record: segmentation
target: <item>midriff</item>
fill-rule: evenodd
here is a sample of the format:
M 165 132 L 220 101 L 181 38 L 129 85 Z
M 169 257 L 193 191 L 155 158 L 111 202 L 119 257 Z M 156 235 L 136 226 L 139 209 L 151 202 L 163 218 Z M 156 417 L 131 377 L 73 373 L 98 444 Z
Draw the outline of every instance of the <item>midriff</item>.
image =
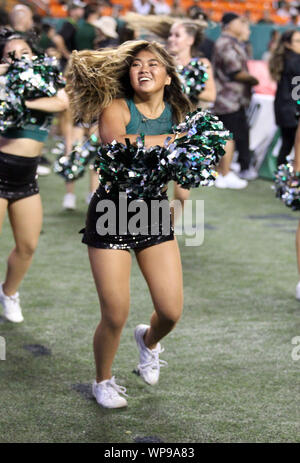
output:
M 41 142 L 27 138 L 18 138 L 12 139 L 0 137 L 0 151 L 5 152 L 3 153 L 18 155 L 28 157 L 35 157 L 40 155 L 44 144 L 45 143 Z

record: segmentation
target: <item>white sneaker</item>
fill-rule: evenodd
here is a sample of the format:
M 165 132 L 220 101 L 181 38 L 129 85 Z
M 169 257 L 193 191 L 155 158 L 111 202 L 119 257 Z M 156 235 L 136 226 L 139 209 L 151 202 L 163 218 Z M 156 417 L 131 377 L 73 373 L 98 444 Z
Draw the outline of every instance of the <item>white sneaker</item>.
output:
M 37 170 L 37 174 L 40 176 L 46 176 L 50 174 L 51 173 L 51 169 L 49 167 L 42 165 L 38 165 Z
M 258 174 L 254 167 L 249 167 L 249 169 L 245 170 L 239 172 L 239 177 L 246 180 L 255 180 L 258 176 Z
M 160 342 L 155 349 L 150 349 L 145 346 L 144 341 L 144 337 L 145 333 L 149 327 L 148 325 L 140 324 L 135 329 L 134 334 L 135 338 L 140 354 L 140 361 L 137 367 L 137 372 L 147 384 L 154 385 L 158 382 L 159 378 L 160 371 L 160 367 L 167 365 L 167 362 L 159 359 L 159 354 L 165 350 L 161 348 Z
M 23 321 L 24 319 L 22 314 L 22 310 L 20 306 L 19 294 L 18 292 L 11 296 L 7 296 L 3 291 L 3 287 L 2 289 L 3 284 L 0 284 L 0 303 L 3 305 L 4 311 L 3 315 L 7 320 L 15 323 L 19 323 Z
M 300 281 L 299 281 L 296 287 L 296 299 L 300 301 Z
M 215 181 L 215 185 L 217 188 L 226 189 L 226 188 L 233 189 L 242 189 L 246 187 L 247 187 L 248 183 L 247 181 L 239 178 L 234 172 L 230 171 L 227 175 L 223 176 L 224 175 L 219 174 Z
M 95 380 L 92 387 L 92 392 L 98 404 L 105 408 L 119 408 L 128 406 L 127 400 L 119 395 L 122 394 L 128 397 L 126 393 L 126 387 L 118 386 L 115 382 L 115 377 L 113 377 L 109 380 L 105 380 L 99 383 L 98 384 Z
M 64 209 L 71 210 L 75 210 L 76 208 L 76 196 L 72 193 L 66 193 L 63 199 L 63 203 L 62 205 Z

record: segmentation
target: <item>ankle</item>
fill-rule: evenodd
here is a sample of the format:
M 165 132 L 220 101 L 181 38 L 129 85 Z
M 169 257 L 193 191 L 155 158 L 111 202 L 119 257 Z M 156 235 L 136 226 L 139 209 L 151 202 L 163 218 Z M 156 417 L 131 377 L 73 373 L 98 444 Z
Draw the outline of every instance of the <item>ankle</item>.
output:
M 3 282 L 2 289 L 2 290 L 4 294 L 6 297 L 10 297 L 16 295 L 17 293 L 17 291 L 12 292 L 12 291 L 7 290 L 7 288 Z
M 102 383 L 104 381 L 110 380 L 112 377 L 112 375 L 108 376 L 109 375 L 103 375 L 101 376 L 96 376 L 96 380 L 97 384 Z
M 158 343 L 151 343 L 151 341 L 149 341 L 149 337 L 150 327 L 145 333 L 143 337 L 143 340 L 146 347 L 151 350 L 156 348 L 157 344 Z

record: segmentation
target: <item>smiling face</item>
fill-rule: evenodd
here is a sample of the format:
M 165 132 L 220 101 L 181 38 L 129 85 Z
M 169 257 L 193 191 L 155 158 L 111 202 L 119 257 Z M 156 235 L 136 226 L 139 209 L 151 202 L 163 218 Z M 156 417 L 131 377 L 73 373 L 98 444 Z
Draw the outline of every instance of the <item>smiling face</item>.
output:
M 130 83 L 135 93 L 152 94 L 163 91 L 165 86 L 171 84 L 171 77 L 167 74 L 166 67 L 161 62 L 155 54 L 147 50 L 142 50 L 137 54 L 133 60 L 129 71 Z
M 30 59 L 32 56 L 32 51 L 30 47 L 24 40 L 20 39 L 12 39 L 7 42 L 4 49 L 3 54 L 3 58 L 1 58 L 7 62 L 11 61 L 9 54 L 9 53 L 13 53 L 15 54 L 15 58 L 19 59 L 23 56 L 28 56 Z
M 180 24 L 174 24 L 170 30 L 170 34 L 168 38 L 168 50 L 172 55 L 176 55 L 185 50 L 190 50 L 194 42 L 194 37 L 187 33 L 185 27 Z

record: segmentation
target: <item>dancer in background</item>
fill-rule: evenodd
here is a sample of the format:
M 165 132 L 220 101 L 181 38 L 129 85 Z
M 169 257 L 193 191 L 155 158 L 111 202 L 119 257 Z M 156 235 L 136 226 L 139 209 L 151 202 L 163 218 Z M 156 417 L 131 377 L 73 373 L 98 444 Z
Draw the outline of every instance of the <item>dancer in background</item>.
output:
M 295 151 L 294 168 L 294 172 L 299 174 L 300 172 L 300 119 L 298 125 L 297 130 L 295 136 L 295 146 L 294 144 Z M 296 287 L 296 299 L 300 301 L 300 221 L 299 221 L 297 230 L 296 235 L 296 247 L 297 263 L 298 269 L 299 281 Z
M 194 107 L 200 107 L 204 109 L 209 108 L 215 100 L 216 96 L 216 90 L 211 63 L 207 58 L 201 56 L 199 49 L 204 37 L 204 27 L 195 21 L 189 20 L 183 20 L 174 23 L 171 28 L 168 39 L 168 52 L 173 56 L 178 67 L 178 71 L 184 79 L 186 73 L 194 68 L 198 75 L 198 77 L 195 72 L 195 80 L 194 87 L 200 87 L 201 91 L 195 92 L 190 86 L 186 89 L 190 91 L 189 97 Z M 189 190 L 183 188 L 175 182 L 174 185 L 174 200 L 179 200 L 181 203 L 181 210 L 183 210 L 185 200 L 189 199 Z M 203 66 L 207 75 L 203 79 Z M 174 214 L 173 208 L 172 213 Z
M 0 286 L 0 301 L 4 309 L 4 317 L 11 322 L 23 322 L 22 310 L 20 305 L 18 289 L 31 264 L 34 252 L 37 246 L 42 224 L 42 206 L 36 176 L 36 172 L 40 155 L 48 134 L 51 123 L 51 113 L 63 111 L 68 107 L 68 99 L 64 89 L 59 89 L 55 96 L 38 98 L 25 102 L 26 108 L 30 110 L 35 123 L 31 121 L 20 127 L 12 127 L 1 133 L 0 140 L 0 225 L 1 227 L 7 210 L 15 241 L 15 246 L 8 258 L 6 274 L 4 281 Z M 0 73 L 3 77 L 7 72 L 11 58 L 12 52 L 17 60 L 25 56 L 32 58 L 33 52 L 31 43 L 24 37 L 13 31 L 6 29 L 0 32 Z
M 297 120 L 296 116 L 298 95 L 293 98 L 293 90 L 298 83 L 298 79 L 294 83 L 294 78 L 299 76 L 300 66 L 300 32 L 296 30 L 287 30 L 282 35 L 279 40 L 278 44 L 271 56 L 269 62 L 270 73 L 273 79 L 278 83 L 276 93 L 274 106 L 276 123 L 281 129 L 282 145 L 277 160 L 278 166 L 287 162 L 286 158 L 290 153 L 294 145 L 297 126 Z

